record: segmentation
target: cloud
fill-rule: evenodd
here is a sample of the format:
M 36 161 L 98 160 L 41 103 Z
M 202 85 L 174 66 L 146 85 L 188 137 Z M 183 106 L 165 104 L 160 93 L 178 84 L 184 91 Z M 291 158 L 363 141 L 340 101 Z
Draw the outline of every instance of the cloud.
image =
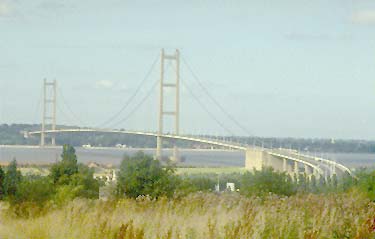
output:
M 363 11 L 358 11 L 354 13 L 353 13 L 351 21 L 356 24 L 369 25 L 375 25 L 375 10 L 361 10 Z
M 0 17 L 6 16 L 10 15 L 11 11 L 11 9 L 8 1 L 2 0 L 0 0 Z
M 97 81 L 95 84 L 95 88 L 100 89 L 109 89 L 113 88 L 114 84 L 112 81 L 106 80 L 99 80 L 101 81 Z

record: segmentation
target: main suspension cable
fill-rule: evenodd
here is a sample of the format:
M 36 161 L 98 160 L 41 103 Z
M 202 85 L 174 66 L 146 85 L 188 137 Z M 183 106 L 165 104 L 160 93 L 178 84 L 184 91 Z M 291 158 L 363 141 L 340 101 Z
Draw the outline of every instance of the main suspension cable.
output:
M 210 117 L 213 120 L 222 128 L 228 133 L 231 135 L 235 135 L 234 134 L 231 130 L 224 126 L 224 124 L 219 121 L 208 109 L 194 93 L 192 89 L 183 81 L 181 81 L 183 86 L 185 87 L 193 98 L 201 107 Z
M 235 119 L 232 115 L 228 113 L 220 103 L 212 96 L 208 90 L 199 79 L 192 69 L 183 56 L 181 56 L 182 59 L 184 64 L 193 77 L 204 92 L 211 100 L 227 117 L 240 129 L 250 136 L 254 136 L 250 131 Z
M 109 128 L 113 128 L 113 127 L 118 125 L 122 123 L 127 121 L 138 109 L 142 106 L 151 95 L 158 84 L 159 82 L 157 79 L 153 84 L 149 91 L 147 93 L 138 104 L 134 107 L 132 111 L 131 111 L 124 117 L 120 120 L 115 123 L 111 124 Z
M 147 72 L 143 79 L 138 86 L 131 96 L 129 97 L 121 109 L 115 114 L 107 120 L 97 126 L 96 127 L 96 128 L 100 128 L 105 126 L 107 125 L 119 117 L 122 113 L 124 111 L 128 108 L 136 96 L 142 88 L 153 71 L 157 62 L 158 62 L 159 58 L 157 57 L 153 62 L 151 66 Z
M 62 95 L 62 91 L 60 87 L 58 86 L 57 88 L 58 92 L 61 97 L 62 101 L 64 105 L 70 113 L 72 117 L 76 121 L 83 126 L 85 126 L 86 125 L 84 121 L 83 121 L 78 117 L 77 116 L 71 108 L 67 102 L 63 94 Z

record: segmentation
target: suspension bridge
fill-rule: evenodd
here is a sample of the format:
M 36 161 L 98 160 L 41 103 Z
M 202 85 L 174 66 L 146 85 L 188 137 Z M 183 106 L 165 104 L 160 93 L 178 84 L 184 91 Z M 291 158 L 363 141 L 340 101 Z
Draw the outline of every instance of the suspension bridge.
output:
M 40 136 L 40 146 L 56 145 L 56 137 L 58 134 L 91 133 L 104 133 L 134 135 L 138 135 L 148 137 L 154 137 L 156 140 L 156 151 L 155 160 L 163 160 L 163 140 L 171 141 L 173 145 L 173 153 L 171 160 L 177 162 L 179 161 L 179 153 L 177 145 L 177 141 L 188 141 L 236 150 L 243 151 L 246 158 L 244 167 L 249 170 L 259 170 L 263 167 L 268 166 L 272 167 L 276 170 L 294 174 L 304 173 L 309 176 L 313 175 L 317 178 L 338 175 L 336 176 L 352 175 L 352 173 L 348 168 L 341 164 L 327 159 L 306 155 L 294 150 L 278 149 L 270 149 L 254 145 L 250 145 L 209 138 L 183 134 L 180 133 L 180 90 L 181 86 L 180 75 L 181 56 L 179 50 L 175 50 L 173 54 L 167 54 L 162 49 L 160 57 L 160 77 L 152 87 L 152 92 L 158 85 L 159 91 L 158 130 L 154 132 L 124 130 L 102 127 L 116 120 L 127 107 L 132 104 L 132 101 L 142 88 L 152 70 L 158 61 L 153 62 L 151 69 L 120 111 L 98 127 L 90 128 L 85 128 L 57 129 L 57 84 L 56 80 L 49 82 L 44 79 L 43 90 L 42 124 L 41 130 L 24 133 L 26 137 L 33 136 Z M 247 129 L 240 124 L 235 118 L 230 115 L 202 84 L 187 62 L 182 58 L 185 65 L 199 85 L 210 99 L 232 123 L 239 127 L 243 132 L 248 133 Z M 221 127 L 228 132 L 230 132 L 218 118 L 214 116 L 207 106 L 204 105 L 191 88 L 184 84 L 185 87 L 191 95 L 208 115 Z M 174 105 L 173 110 L 167 110 L 165 99 L 166 90 L 172 90 L 174 93 Z M 174 66 L 174 72 L 173 81 L 166 81 L 165 77 L 166 67 L 167 63 Z M 173 132 L 165 133 L 165 118 L 170 116 L 173 120 Z M 134 109 L 122 121 L 127 120 L 144 102 L 150 95 L 151 90 Z

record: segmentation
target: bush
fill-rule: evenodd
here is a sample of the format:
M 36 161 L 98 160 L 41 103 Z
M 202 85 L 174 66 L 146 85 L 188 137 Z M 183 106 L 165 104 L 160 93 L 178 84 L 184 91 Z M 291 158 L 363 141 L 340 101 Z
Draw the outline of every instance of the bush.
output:
M 132 157 L 125 156 L 120 166 L 120 171 L 118 176 L 117 191 L 118 196 L 124 196 L 134 198 L 138 197 L 140 195 L 148 195 L 153 198 L 164 196 L 171 197 L 175 192 L 179 183 L 179 179 L 174 174 L 174 168 L 170 166 L 163 168 L 159 160 L 154 160 L 151 156 L 147 155 L 142 152 L 139 152 Z
M 201 176 L 197 176 L 184 178 L 184 180 L 190 187 L 192 191 L 212 191 L 214 188 L 216 183 L 217 183 L 213 178 L 203 175 Z
M 18 185 L 21 182 L 22 178 L 21 172 L 18 170 L 17 169 L 17 164 L 16 160 L 13 160 L 9 165 L 5 174 L 4 179 L 3 185 L 4 195 L 9 198 L 10 197 L 14 197 L 16 193 Z
M 355 183 L 358 188 L 362 191 L 366 193 L 369 198 L 374 201 L 375 199 L 375 171 L 371 171 L 371 172 L 364 170 L 366 169 L 362 169 L 355 175 L 358 177 L 358 181 Z M 353 184 L 353 183 L 349 181 L 347 184 Z
M 18 185 L 17 190 L 15 196 L 11 201 L 11 203 L 16 203 L 31 202 L 41 206 L 47 201 L 51 198 L 55 191 L 54 186 L 50 179 L 46 177 L 39 177 L 37 178 L 29 178 L 24 180 Z
M 76 197 L 81 197 L 94 199 L 99 197 L 99 181 L 93 178 L 93 173 L 94 173 L 93 169 L 89 169 L 87 166 L 80 164 L 78 166 L 78 173 L 72 175 L 71 178 L 70 185 L 76 187 L 77 193 L 76 192 Z M 78 190 L 77 186 L 81 188 Z
M 4 197 L 5 192 L 4 191 L 4 185 L 3 187 L 4 182 L 5 174 L 1 166 L 0 167 L 0 199 L 1 201 Z
M 254 172 L 248 172 L 243 175 L 241 181 L 241 193 L 248 196 L 256 195 L 259 196 L 264 196 L 270 193 L 288 196 L 292 195 L 296 193 L 296 187 L 293 182 L 292 178 L 285 173 L 276 172 L 270 167 L 266 167 L 259 171 L 255 170 Z
M 57 200 L 60 204 L 76 197 L 93 198 L 99 198 L 99 182 L 93 178 L 93 170 L 89 169 L 87 166 L 77 163 L 77 158 L 74 147 L 68 145 L 64 145 L 62 155 L 61 153 L 62 160 L 53 165 L 51 168 L 50 178 L 57 187 L 57 191 L 58 195 L 56 195 Z M 64 192 L 67 195 L 63 195 Z
M 43 209 L 50 203 L 48 203 L 53 196 L 55 192 L 54 186 L 50 179 L 46 177 L 40 177 L 36 178 L 28 178 L 21 181 L 17 188 L 16 193 L 14 197 L 8 198 L 13 210 L 17 216 L 28 217 L 33 215 L 37 215 L 43 212 Z
M 65 184 L 69 183 L 69 178 L 74 174 L 78 173 L 78 169 L 77 158 L 74 147 L 73 147 L 69 145 L 64 145 L 63 147 L 63 151 L 61 155 L 62 160 L 60 162 L 56 163 L 51 167 L 51 171 L 50 176 L 53 180 L 54 183 L 61 184 Z

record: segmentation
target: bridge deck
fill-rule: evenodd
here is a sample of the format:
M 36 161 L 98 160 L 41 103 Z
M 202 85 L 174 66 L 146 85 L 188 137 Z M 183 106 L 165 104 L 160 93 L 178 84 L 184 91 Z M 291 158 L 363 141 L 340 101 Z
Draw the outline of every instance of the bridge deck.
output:
M 97 129 L 88 128 L 84 129 L 68 129 L 48 130 L 44 131 L 45 134 L 70 133 L 90 132 L 107 133 L 116 133 L 123 134 L 140 135 L 152 137 L 160 137 L 172 139 L 177 140 L 182 140 L 196 142 L 228 148 L 231 149 L 246 151 L 251 148 L 253 149 L 255 148 L 247 145 L 242 145 L 231 142 L 227 142 L 209 139 L 199 138 L 188 136 L 168 134 L 164 134 L 160 135 L 154 132 L 128 131 L 124 130 L 102 129 Z M 325 159 L 313 157 L 308 155 L 304 155 L 299 153 L 285 150 L 280 150 L 264 149 L 257 147 L 255 149 L 266 152 L 273 156 L 283 158 L 303 164 L 308 166 L 316 170 L 319 174 L 324 175 L 323 169 L 320 167 L 324 167 L 329 170 L 331 165 L 342 171 L 352 175 L 351 171 L 345 166 L 333 161 Z M 42 134 L 43 131 L 35 131 L 31 132 L 28 132 L 28 135 L 33 135 Z

